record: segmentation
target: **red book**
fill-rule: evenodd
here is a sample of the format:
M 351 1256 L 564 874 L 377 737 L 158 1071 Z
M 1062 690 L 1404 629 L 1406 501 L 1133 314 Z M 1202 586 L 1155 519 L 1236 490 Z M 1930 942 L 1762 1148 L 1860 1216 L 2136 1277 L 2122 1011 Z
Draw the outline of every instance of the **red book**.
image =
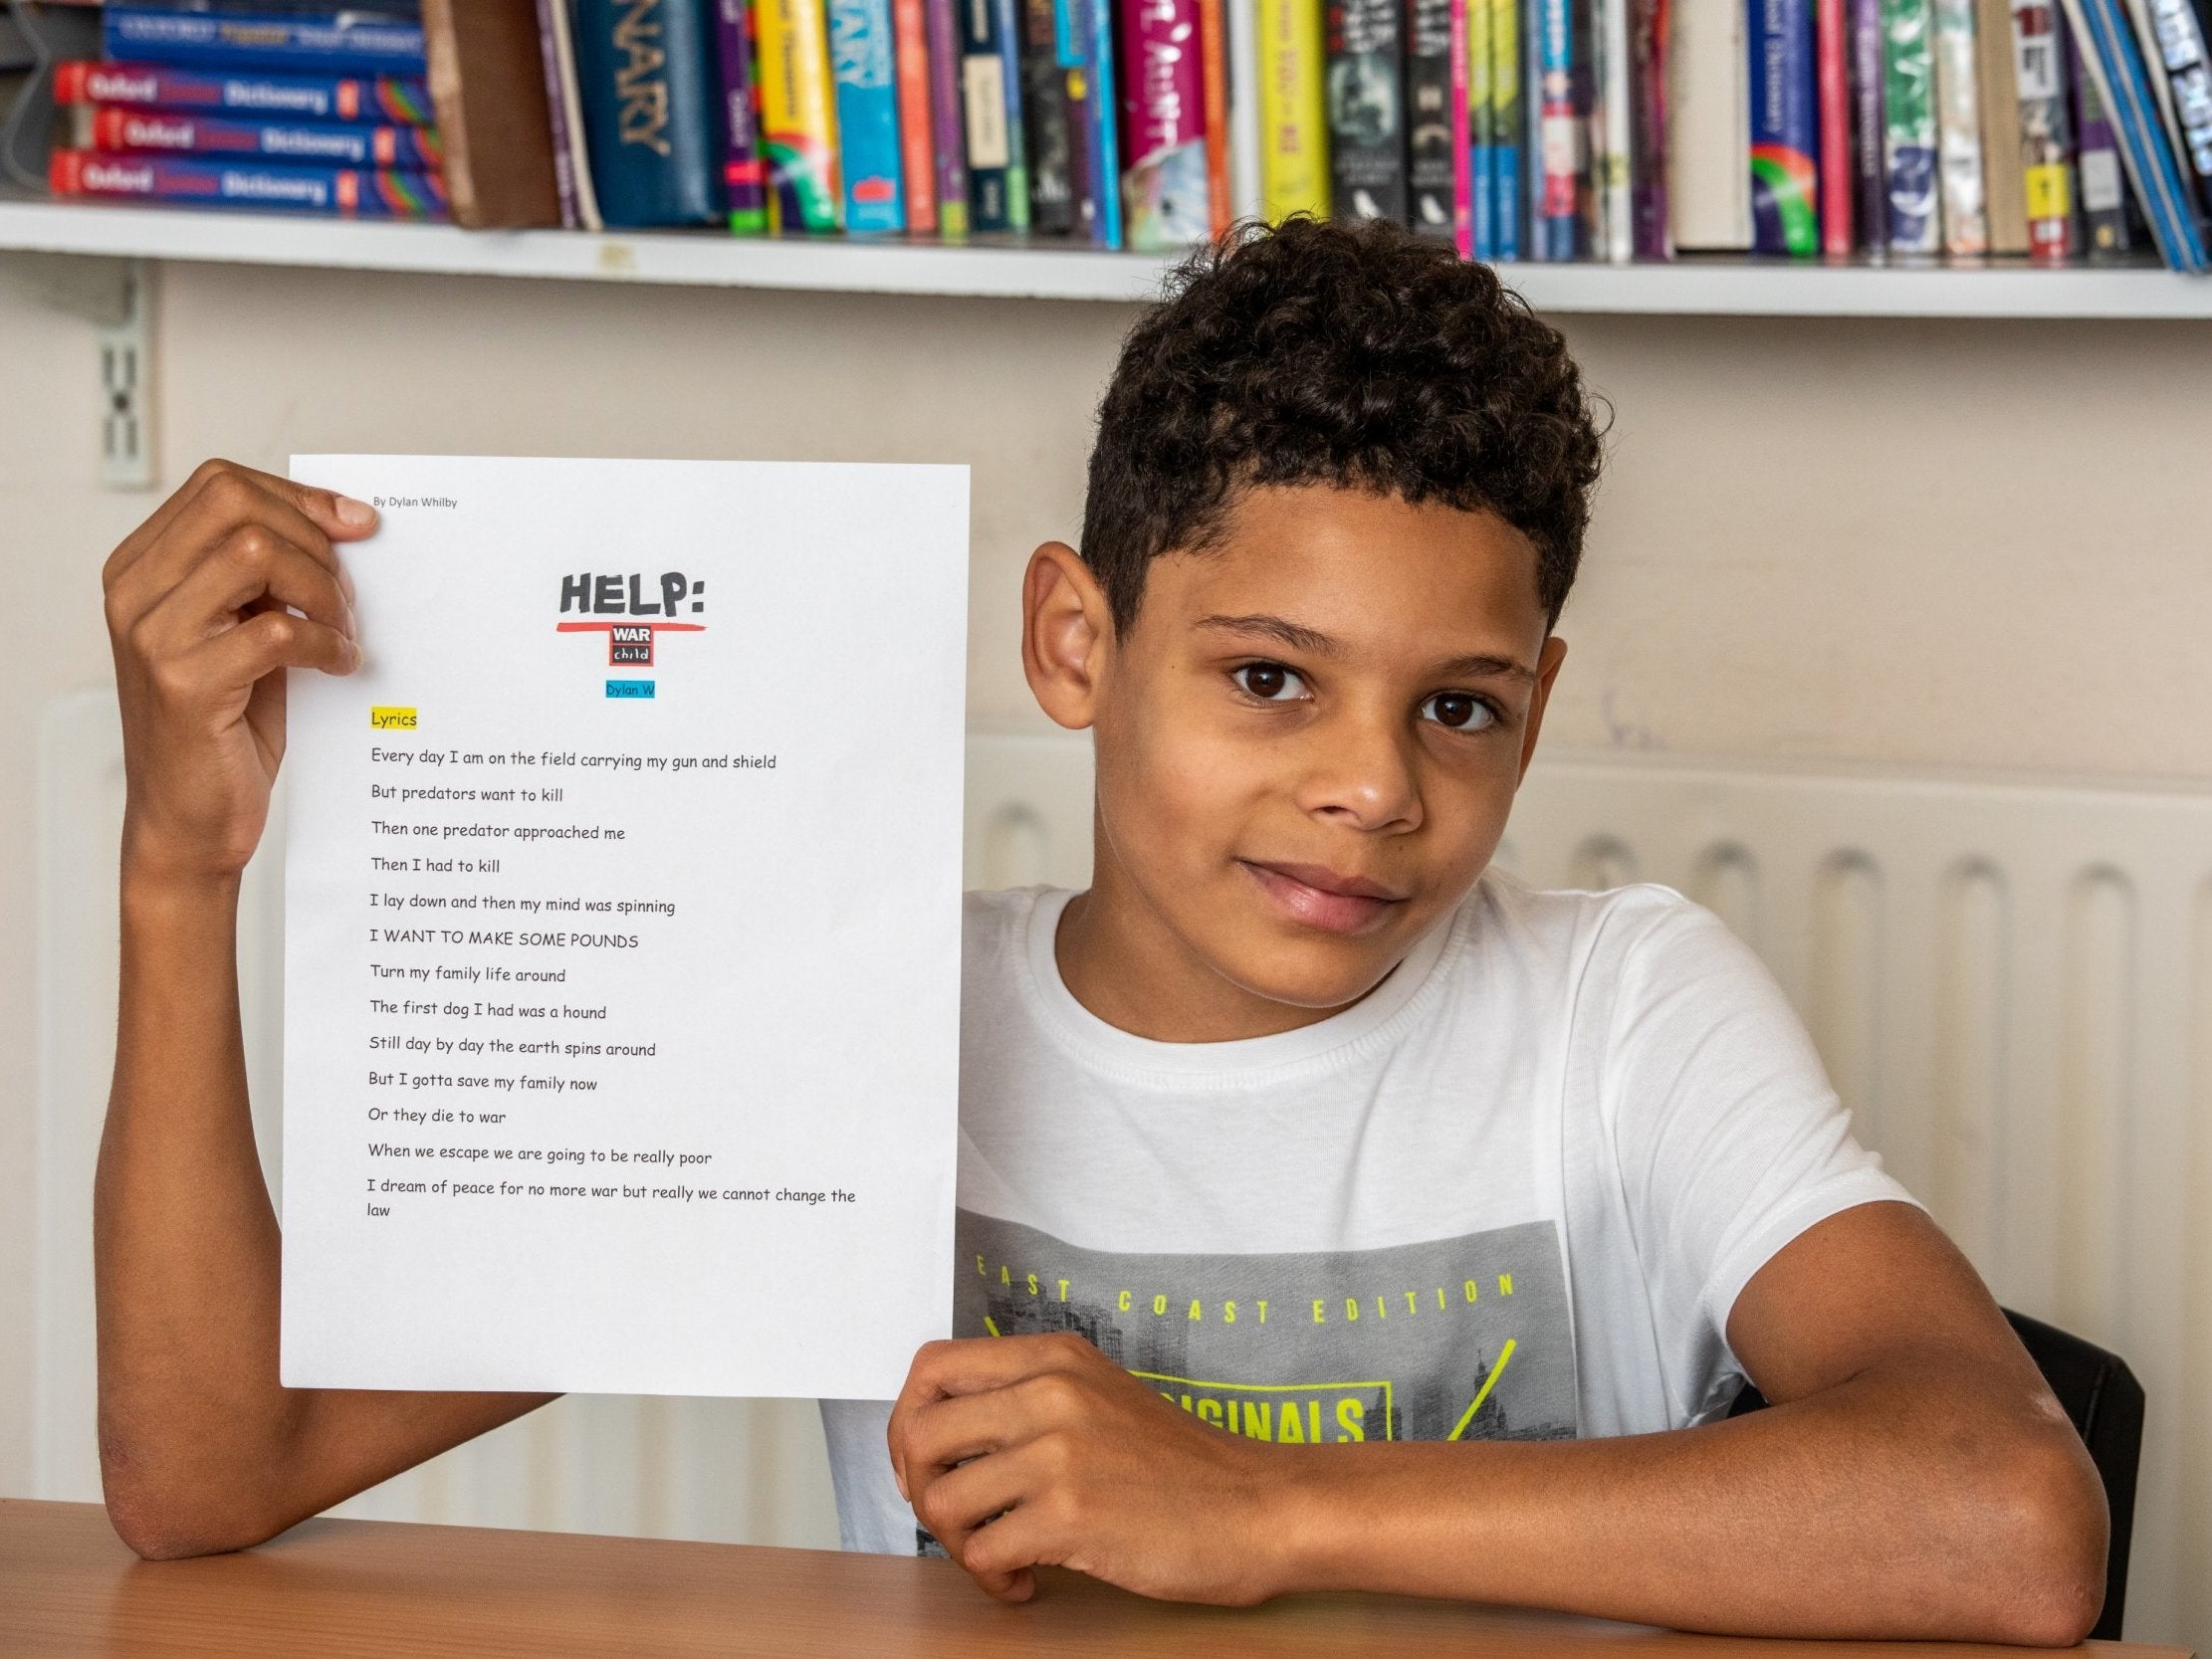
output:
M 1818 192 L 1823 254 L 1833 257 L 1849 257 L 1855 250 L 1853 211 L 1852 94 L 1848 74 L 1849 47 L 1845 0 L 1815 0 L 1816 52 L 1820 155 Z
M 1217 238 L 1227 230 L 1232 216 L 1228 171 L 1229 132 L 1227 77 L 1227 42 L 1222 0 L 1198 0 L 1200 27 L 1209 217 L 1213 235 Z
M 905 182 L 907 230 L 932 234 L 937 230 L 936 167 L 933 144 L 930 97 L 930 70 L 924 0 L 892 0 L 896 85 L 902 168 Z

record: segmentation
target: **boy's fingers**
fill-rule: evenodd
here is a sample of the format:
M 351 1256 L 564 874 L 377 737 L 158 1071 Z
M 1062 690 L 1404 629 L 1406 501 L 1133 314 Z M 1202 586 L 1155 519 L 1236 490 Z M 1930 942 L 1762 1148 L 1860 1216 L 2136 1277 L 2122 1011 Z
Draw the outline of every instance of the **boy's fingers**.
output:
M 126 620 L 151 608 L 232 533 L 246 526 L 256 526 L 298 547 L 337 575 L 339 567 L 329 531 L 295 502 L 296 486 L 237 468 L 213 475 L 167 523 L 161 534 L 109 580 L 111 617 L 121 611 Z
M 240 610 L 291 607 L 352 639 L 357 633 L 353 615 L 330 569 L 305 551 L 258 526 L 244 526 L 233 533 L 147 613 L 130 635 L 132 646 L 150 655 L 183 652 L 236 625 Z
M 1008 1420 L 1009 1393 L 1003 1390 L 953 1396 L 918 1407 L 905 1426 L 902 1475 L 919 1489 L 965 1461 L 997 1451 L 1026 1437 L 1018 1424 Z
M 976 1394 L 1010 1385 L 1046 1369 L 1064 1368 L 1071 1356 L 1059 1337 L 1017 1337 L 936 1341 L 920 1348 L 891 1413 L 887 1436 L 893 1469 L 902 1495 L 911 1499 L 907 1446 L 915 1414 L 924 1407 L 956 1395 Z
M 944 1546 L 953 1558 L 966 1564 L 977 1533 L 1014 1510 L 1031 1495 L 1031 1472 L 1018 1455 L 983 1458 L 925 1482 L 914 1498 L 915 1517 Z
M 1027 1601 L 1035 1592 L 1034 1565 L 1046 1563 L 1044 1526 L 1031 1506 L 1016 1506 L 972 1533 L 958 1558 L 977 1583 L 991 1595 L 1009 1602 Z
M 337 675 L 350 674 L 360 661 L 357 647 L 341 633 L 321 623 L 280 610 L 267 610 L 255 615 L 176 661 L 167 681 L 191 694 L 233 693 L 282 668 L 311 668 Z

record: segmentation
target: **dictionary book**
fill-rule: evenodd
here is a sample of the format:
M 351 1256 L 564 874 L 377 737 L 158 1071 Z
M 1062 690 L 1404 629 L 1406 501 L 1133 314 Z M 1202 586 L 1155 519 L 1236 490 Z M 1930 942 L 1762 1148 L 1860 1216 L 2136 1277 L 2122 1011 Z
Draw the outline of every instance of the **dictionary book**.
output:
M 90 104 L 321 121 L 380 121 L 432 125 L 432 107 L 427 87 L 420 78 L 224 74 L 169 66 L 72 61 L 57 65 L 53 85 L 56 104 L 66 105 Z
M 202 68 L 218 73 L 239 70 L 305 74 L 424 76 L 426 61 L 425 28 L 405 10 L 371 5 L 324 8 L 309 12 L 184 9 L 170 6 L 109 2 L 103 9 L 103 51 L 111 62 L 145 61 Z M 464 0 L 469 6 L 490 5 L 494 0 Z
M 398 124 L 266 122 L 180 112 L 112 107 L 79 106 L 79 147 L 113 153 L 184 153 L 252 158 L 266 162 L 416 171 L 436 170 L 443 160 L 437 129 Z
M 448 217 L 443 187 L 436 173 L 270 164 L 197 156 L 110 155 L 64 148 L 54 152 L 49 165 L 49 184 L 54 196 L 321 215 L 343 218 L 442 221 Z
M 835 95 L 845 228 L 852 233 L 895 232 L 906 229 L 895 73 L 895 51 L 890 0 L 827 0 L 826 11 Z
M 608 227 L 631 228 L 716 223 L 724 218 L 716 66 L 704 7 L 659 0 L 576 0 L 572 19 L 574 50 L 591 169 L 601 217 Z

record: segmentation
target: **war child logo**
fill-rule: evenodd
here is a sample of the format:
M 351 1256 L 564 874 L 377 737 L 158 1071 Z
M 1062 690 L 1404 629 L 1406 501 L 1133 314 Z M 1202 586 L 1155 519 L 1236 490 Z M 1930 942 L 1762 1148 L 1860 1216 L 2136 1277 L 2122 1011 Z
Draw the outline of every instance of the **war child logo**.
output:
M 582 573 L 561 578 L 559 609 L 564 618 L 572 611 L 580 616 L 556 622 L 556 632 L 606 634 L 609 667 L 654 668 L 657 636 L 662 633 L 706 631 L 704 622 L 675 620 L 680 613 L 697 614 L 705 610 L 705 580 L 691 578 L 681 571 L 667 571 L 652 579 L 640 572 L 621 574 Z M 656 683 L 649 679 L 608 679 L 605 694 L 614 699 L 654 699 Z

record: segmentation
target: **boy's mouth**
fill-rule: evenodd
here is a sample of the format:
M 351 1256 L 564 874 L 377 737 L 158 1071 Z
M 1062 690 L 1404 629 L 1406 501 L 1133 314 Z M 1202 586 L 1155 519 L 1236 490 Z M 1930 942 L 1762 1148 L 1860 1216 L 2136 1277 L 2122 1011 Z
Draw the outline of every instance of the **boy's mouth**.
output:
M 1351 934 L 1366 932 L 1378 925 L 1407 896 L 1380 884 L 1342 874 L 1321 866 L 1238 860 L 1282 913 L 1299 923 L 1333 933 Z

